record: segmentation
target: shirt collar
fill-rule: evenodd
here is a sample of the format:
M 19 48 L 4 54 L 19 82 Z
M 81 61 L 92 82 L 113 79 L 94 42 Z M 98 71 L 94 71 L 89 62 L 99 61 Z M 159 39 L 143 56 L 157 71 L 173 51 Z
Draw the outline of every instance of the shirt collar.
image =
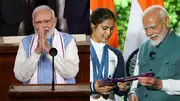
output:
M 95 42 L 94 39 L 93 41 L 91 37 L 90 41 L 91 41 L 93 46 L 96 47 L 102 48 L 107 44 L 105 43 L 101 43 Z

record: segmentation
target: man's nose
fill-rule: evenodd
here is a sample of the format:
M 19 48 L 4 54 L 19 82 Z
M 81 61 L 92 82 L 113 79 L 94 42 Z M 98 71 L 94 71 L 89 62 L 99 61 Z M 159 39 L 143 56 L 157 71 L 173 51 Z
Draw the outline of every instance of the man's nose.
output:
M 43 22 L 42 21 L 41 25 L 44 29 L 46 26 L 47 25 Z

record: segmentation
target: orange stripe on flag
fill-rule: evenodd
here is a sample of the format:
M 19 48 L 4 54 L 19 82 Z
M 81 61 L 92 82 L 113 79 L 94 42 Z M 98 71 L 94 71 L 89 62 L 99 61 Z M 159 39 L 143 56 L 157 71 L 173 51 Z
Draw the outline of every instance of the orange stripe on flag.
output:
M 90 0 L 90 8 L 92 11 L 96 9 L 97 8 L 107 8 L 114 12 L 115 15 L 116 13 L 114 2 L 113 0 Z M 108 44 L 116 48 L 118 47 L 118 34 L 117 27 L 116 24 L 113 32 L 113 33 L 108 41 Z
M 143 11 L 150 6 L 155 5 L 159 5 L 164 6 L 164 0 L 138 0 L 138 2 L 142 10 Z

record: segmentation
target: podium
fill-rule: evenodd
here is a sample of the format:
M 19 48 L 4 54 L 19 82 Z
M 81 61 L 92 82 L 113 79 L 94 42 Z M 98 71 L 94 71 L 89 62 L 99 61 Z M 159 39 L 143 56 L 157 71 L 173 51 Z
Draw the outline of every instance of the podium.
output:
M 88 101 L 90 100 L 89 96 L 90 92 L 89 84 L 77 84 L 75 85 L 55 85 L 55 90 L 51 90 L 52 86 L 50 85 L 11 85 L 9 89 L 8 96 L 9 94 L 9 100 L 12 101 Z

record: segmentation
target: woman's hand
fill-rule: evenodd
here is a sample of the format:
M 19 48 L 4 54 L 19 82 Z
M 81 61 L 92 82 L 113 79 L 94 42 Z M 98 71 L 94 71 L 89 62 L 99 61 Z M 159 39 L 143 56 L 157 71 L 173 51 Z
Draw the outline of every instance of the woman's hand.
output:
M 117 84 L 119 88 L 120 91 L 127 91 L 130 87 L 130 82 L 118 82 Z
M 114 87 L 113 85 L 111 86 L 100 86 L 100 84 L 101 80 L 97 80 L 96 82 L 95 80 L 95 88 L 96 92 L 97 92 L 104 95 L 109 94 L 110 90 L 111 92 Z

